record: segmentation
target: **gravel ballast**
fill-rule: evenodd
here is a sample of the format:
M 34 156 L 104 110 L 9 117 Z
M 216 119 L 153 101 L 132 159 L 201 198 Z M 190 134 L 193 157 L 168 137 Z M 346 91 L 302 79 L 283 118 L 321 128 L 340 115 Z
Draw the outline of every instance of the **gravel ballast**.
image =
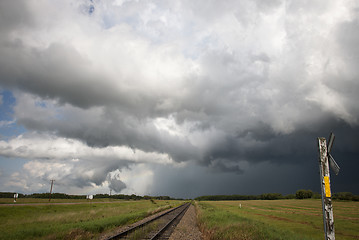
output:
M 187 240 L 202 240 L 202 234 L 199 229 L 197 225 L 195 207 L 191 205 L 171 235 L 169 239 L 170 240 L 182 240 L 186 239 Z

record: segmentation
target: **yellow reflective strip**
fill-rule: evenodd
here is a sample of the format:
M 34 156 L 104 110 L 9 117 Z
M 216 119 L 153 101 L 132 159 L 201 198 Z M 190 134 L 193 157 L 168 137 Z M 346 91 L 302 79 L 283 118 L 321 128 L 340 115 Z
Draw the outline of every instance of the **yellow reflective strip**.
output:
M 325 189 L 325 193 L 326 197 L 331 197 L 330 184 L 329 176 L 324 176 Z

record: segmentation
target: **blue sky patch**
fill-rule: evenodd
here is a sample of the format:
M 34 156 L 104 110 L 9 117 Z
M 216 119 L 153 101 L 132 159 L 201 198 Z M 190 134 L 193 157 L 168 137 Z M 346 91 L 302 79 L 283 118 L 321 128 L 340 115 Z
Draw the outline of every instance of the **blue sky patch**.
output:
M 14 117 L 14 111 L 13 109 L 16 103 L 16 99 L 11 91 L 5 90 L 1 91 L 2 103 L 0 106 L 0 139 L 4 139 L 2 140 L 8 139 L 8 137 L 16 136 L 26 132 L 26 130 L 22 125 L 18 125 L 15 118 Z

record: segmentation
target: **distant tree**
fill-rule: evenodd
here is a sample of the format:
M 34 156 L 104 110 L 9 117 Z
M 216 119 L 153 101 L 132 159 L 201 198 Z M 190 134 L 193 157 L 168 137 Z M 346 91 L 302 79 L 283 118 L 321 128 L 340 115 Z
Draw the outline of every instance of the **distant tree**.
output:
M 295 199 L 296 197 L 296 195 L 294 194 L 287 194 L 289 195 L 285 195 L 284 198 L 287 199 Z
M 312 198 L 315 199 L 321 199 L 321 194 L 316 192 L 313 192 L 313 194 Z
M 168 196 L 158 196 L 154 198 L 157 198 L 155 199 L 162 200 L 170 200 L 172 199 Z
M 354 194 L 353 194 L 350 192 L 341 192 L 333 194 L 333 199 L 338 200 L 346 200 L 350 201 L 353 200 L 354 196 L 355 198 Z
M 262 194 L 260 195 L 260 199 L 265 200 L 274 200 L 281 199 L 283 198 L 282 194 L 278 193 L 265 193 L 267 194 Z
M 92 197 L 95 199 L 105 198 L 109 198 L 111 196 L 108 194 L 96 194 Z
M 0 192 L 0 198 L 13 198 L 15 193 L 16 192 Z M 25 196 L 24 194 L 20 193 L 18 193 L 18 197 L 20 198 L 24 198 Z
M 311 190 L 307 190 L 301 189 L 302 190 L 298 190 L 296 193 L 296 198 L 299 199 L 304 199 L 311 198 L 313 196 L 313 192 Z
M 195 200 L 200 201 L 211 201 L 234 200 L 255 200 L 260 199 L 260 196 L 254 195 L 210 195 L 208 196 L 202 196 L 195 198 Z

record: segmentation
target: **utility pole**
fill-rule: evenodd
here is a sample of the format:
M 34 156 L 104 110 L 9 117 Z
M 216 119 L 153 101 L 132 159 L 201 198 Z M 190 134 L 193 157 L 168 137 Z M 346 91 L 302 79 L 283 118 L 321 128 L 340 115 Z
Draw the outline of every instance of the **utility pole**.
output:
M 337 175 L 339 171 L 339 167 L 330 153 L 335 137 L 333 133 L 331 133 L 329 141 L 327 146 L 326 139 L 322 137 L 318 138 L 319 160 L 320 175 L 321 187 L 322 200 L 323 220 L 324 228 L 325 240 L 335 240 L 334 221 L 333 212 L 330 183 L 329 162 L 333 170 Z
M 49 199 L 49 203 L 51 199 L 52 190 L 53 188 L 53 184 L 55 180 L 49 180 L 51 181 L 51 185 Z

